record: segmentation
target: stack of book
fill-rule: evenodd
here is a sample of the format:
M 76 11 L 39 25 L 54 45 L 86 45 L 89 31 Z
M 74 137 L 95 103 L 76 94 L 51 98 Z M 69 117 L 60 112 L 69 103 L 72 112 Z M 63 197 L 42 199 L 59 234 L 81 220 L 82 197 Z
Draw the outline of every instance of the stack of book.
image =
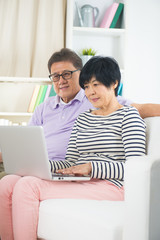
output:
M 114 2 L 106 11 L 102 21 L 100 25 L 101 28 L 116 28 L 121 24 L 117 24 L 120 22 L 124 6 L 124 4 L 122 3 L 118 3 Z
M 29 105 L 27 112 L 31 113 L 34 112 L 35 108 L 41 103 L 47 99 L 48 97 L 55 96 L 56 94 L 54 90 L 53 85 L 36 85 L 33 92 Z

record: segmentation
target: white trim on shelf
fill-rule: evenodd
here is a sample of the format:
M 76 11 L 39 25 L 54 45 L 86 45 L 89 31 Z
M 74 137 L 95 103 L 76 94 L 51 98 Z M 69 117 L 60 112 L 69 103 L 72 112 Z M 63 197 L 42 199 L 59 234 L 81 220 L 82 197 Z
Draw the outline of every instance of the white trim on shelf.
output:
M 51 81 L 47 78 L 40 78 L 24 77 L 12 77 L 0 76 L 0 83 L 40 83 L 51 84 Z
M 120 29 L 112 28 L 114 29 L 110 28 L 109 29 L 105 28 L 98 28 L 94 27 L 96 28 L 91 27 L 93 28 L 85 27 L 73 27 L 73 33 L 75 34 L 88 35 L 93 34 L 93 35 L 97 34 L 99 35 L 106 36 L 119 37 L 125 33 L 125 29 Z
M 0 112 L 0 117 L 3 116 L 8 116 L 15 117 L 13 116 L 18 117 L 31 117 L 33 113 L 21 112 Z

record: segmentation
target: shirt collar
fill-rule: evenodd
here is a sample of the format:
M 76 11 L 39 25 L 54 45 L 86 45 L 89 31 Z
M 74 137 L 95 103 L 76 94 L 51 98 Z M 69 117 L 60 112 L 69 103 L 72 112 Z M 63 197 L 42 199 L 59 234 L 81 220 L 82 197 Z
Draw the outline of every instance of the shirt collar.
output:
M 73 99 L 66 105 L 69 105 L 76 101 L 82 102 L 85 96 L 84 90 L 82 89 L 80 89 L 80 90 L 74 98 L 75 99 Z M 54 98 L 53 96 L 54 100 L 52 103 L 52 107 L 55 108 L 59 105 L 63 104 L 60 102 L 60 98 L 57 94 Z

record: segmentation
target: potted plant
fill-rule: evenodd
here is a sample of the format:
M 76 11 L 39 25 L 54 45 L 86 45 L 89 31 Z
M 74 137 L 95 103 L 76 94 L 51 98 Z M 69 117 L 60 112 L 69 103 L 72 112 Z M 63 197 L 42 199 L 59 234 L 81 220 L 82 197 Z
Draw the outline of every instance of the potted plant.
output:
M 96 52 L 96 51 L 91 48 L 86 48 L 82 49 L 82 50 L 80 54 L 83 64 L 84 65 L 91 57 L 95 56 Z

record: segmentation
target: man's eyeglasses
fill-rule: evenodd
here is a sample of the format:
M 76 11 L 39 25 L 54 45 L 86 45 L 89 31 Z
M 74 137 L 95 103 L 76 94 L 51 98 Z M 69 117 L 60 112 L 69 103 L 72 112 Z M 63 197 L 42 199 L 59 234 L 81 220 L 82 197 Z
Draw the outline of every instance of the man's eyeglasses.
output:
M 56 82 L 60 80 L 60 77 L 61 75 L 64 80 L 68 80 L 72 78 L 72 74 L 75 72 L 80 70 L 81 69 L 77 69 L 73 71 L 65 71 L 61 74 L 57 74 L 53 73 L 55 74 L 50 74 L 49 77 L 52 82 Z

